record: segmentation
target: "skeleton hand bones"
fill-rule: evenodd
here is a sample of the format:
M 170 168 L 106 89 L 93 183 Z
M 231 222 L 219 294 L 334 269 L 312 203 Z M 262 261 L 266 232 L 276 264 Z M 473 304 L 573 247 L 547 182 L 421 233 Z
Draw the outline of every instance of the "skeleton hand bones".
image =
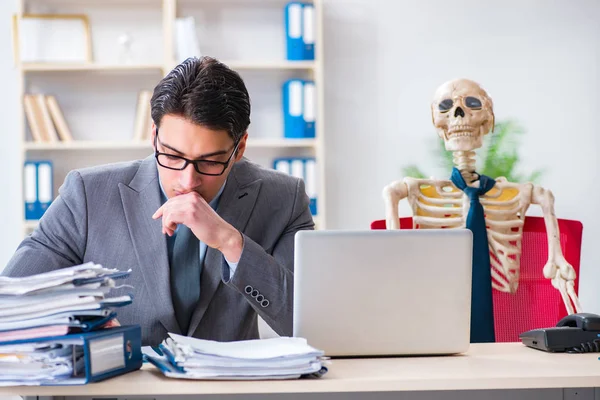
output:
M 574 288 L 574 282 L 576 275 L 574 268 L 568 263 L 562 254 L 553 254 L 551 253 L 548 260 L 543 269 L 544 277 L 551 280 L 553 287 L 559 290 L 568 313 L 570 314 L 582 312 L 580 303 Z

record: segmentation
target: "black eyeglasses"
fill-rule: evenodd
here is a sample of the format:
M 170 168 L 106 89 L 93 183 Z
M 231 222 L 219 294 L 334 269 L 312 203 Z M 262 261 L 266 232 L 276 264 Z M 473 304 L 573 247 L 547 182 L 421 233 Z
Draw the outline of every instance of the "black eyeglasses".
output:
M 191 163 L 194 167 L 194 168 L 199 174 L 213 176 L 218 176 L 223 174 L 227 168 L 234 154 L 236 153 L 240 140 L 236 141 L 233 151 L 225 162 L 206 160 L 190 160 L 180 156 L 159 152 L 157 148 L 156 144 L 160 142 L 158 139 L 158 129 L 156 129 L 155 146 L 155 157 L 159 165 L 165 168 L 175 170 L 184 170 Z

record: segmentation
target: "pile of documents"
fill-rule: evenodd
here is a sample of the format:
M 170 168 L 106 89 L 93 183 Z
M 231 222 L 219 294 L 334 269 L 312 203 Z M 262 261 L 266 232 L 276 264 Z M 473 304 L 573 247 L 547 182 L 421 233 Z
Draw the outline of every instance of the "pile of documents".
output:
M 77 361 L 84 359 L 73 353 L 72 346 L 60 346 L 44 340 L 50 337 L 58 337 L 73 333 L 89 332 L 99 329 L 116 316 L 115 308 L 132 303 L 131 296 L 106 297 L 115 286 L 115 279 L 126 277 L 131 272 L 105 268 L 92 262 L 80 265 L 25 277 L 0 277 L 0 385 L 16 384 L 15 382 L 35 384 L 45 380 L 57 380 L 69 376 L 77 371 Z
M 33 385 L 38 385 L 44 382 L 57 381 L 70 378 L 74 370 L 81 369 L 81 366 L 73 365 L 73 349 L 69 346 L 62 346 L 51 343 L 24 343 L 26 344 L 4 345 L 0 346 L 0 386 Z M 78 360 L 83 360 L 80 354 L 75 354 Z
M 0 386 L 43 385 L 77 385 L 95 382 L 142 368 L 141 329 L 139 325 L 129 325 L 91 331 L 83 333 L 72 333 L 60 336 L 5 342 L 1 344 L 0 363 Z
M 219 342 L 192 338 L 170 333 L 168 338 L 155 349 L 143 346 L 142 350 L 147 360 L 153 364 L 163 372 L 165 376 L 175 378 L 204 379 L 251 380 L 276 379 L 292 379 L 304 377 L 319 377 L 326 373 L 324 352 L 308 345 L 306 339 L 294 337 L 285 337 L 229 342 Z

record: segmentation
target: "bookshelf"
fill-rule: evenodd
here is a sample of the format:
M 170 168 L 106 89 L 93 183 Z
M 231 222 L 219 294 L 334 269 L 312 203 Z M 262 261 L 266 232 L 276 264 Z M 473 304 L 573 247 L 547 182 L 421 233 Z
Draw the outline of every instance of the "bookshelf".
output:
M 317 181 L 318 215 L 313 216 L 318 228 L 325 228 L 325 197 L 324 100 L 322 18 L 322 0 L 307 1 L 315 7 L 315 59 L 307 61 L 288 61 L 285 56 L 284 0 L 30 0 L 19 0 L 19 13 L 14 19 L 13 37 L 17 36 L 17 27 L 24 16 L 35 14 L 84 14 L 89 20 L 92 59 L 85 62 L 20 62 L 19 47 L 15 42 L 15 64 L 19 72 L 20 131 L 21 139 L 21 165 L 28 160 L 50 160 L 53 164 L 53 196 L 57 195 L 67 173 L 72 169 L 113 162 L 143 158 L 152 153 L 150 140 L 136 140 L 134 134 L 138 94 L 144 90 L 152 90 L 158 81 L 177 64 L 175 36 L 177 18 L 192 16 L 195 20 L 199 46 L 202 54 L 213 56 L 240 73 L 245 81 L 251 97 L 252 113 L 246 157 L 271 169 L 275 157 L 314 157 L 317 165 Z M 283 137 L 282 86 L 284 81 L 293 78 L 310 79 L 316 83 L 316 137 L 308 139 L 287 139 Z M 72 135 L 72 141 L 57 140 L 47 141 L 34 140 L 23 102 L 26 94 L 43 94 L 55 97 Z M 131 40 L 131 53 L 124 62 L 121 38 L 126 36 Z M 23 231 L 26 235 L 37 226 L 37 221 L 23 218 Z M 20 183 L 25 176 L 22 169 Z
M 97 71 L 101 72 L 120 71 L 125 72 L 127 71 L 138 72 L 142 71 L 163 70 L 163 65 L 122 65 L 96 64 L 92 63 L 84 64 L 81 63 L 69 64 L 26 63 L 22 65 L 22 71 L 27 72 L 47 72 L 62 71 L 66 72 L 81 71 Z M 315 70 L 315 62 L 309 61 L 273 61 L 269 62 L 251 61 L 235 61 L 219 60 L 238 71 L 249 70 Z
M 37 150 L 99 150 L 140 149 L 151 150 L 153 146 L 147 141 L 136 141 L 132 140 L 126 141 L 91 141 L 77 140 L 70 142 L 42 143 L 32 142 L 28 142 L 24 144 L 25 149 L 30 151 Z M 249 138 L 247 144 L 247 148 L 316 148 L 317 143 L 316 139 L 297 139 L 293 140 L 281 139 L 257 139 Z
M 125 72 L 130 71 L 130 72 L 153 71 L 162 71 L 163 67 L 162 65 L 107 65 L 88 63 L 90 64 L 55 64 L 33 63 L 26 63 L 21 66 L 22 72 L 58 72 L 63 71 L 63 72 L 86 71 L 92 72 L 93 71 L 104 71 L 108 72 L 112 71 L 119 72 Z

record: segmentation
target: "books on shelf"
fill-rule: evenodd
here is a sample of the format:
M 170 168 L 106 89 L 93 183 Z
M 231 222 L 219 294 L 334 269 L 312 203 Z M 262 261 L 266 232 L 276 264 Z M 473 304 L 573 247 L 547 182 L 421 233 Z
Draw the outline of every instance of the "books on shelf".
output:
M 46 102 L 48 109 L 56 127 L 57 132 L 60 139 L 65 142 L 70 142 L 73 140 L 72 135 L 64 116 L 61 110 L 55 97 L 50 95 L 46 96 Z
M 137 105 L 134 126 L 133 141 L 142 141 L 149 138 L 152 124 L 150 101 L 152 96 L 152 91 L 148 90 L 143 90 L 138 93 Z
M 322 2 L 286 0 L 282 2 L 268 2 L 259 7 L 238 2 L 226 12 L 235 14 L 235 22 L 207 17 L 206 9 L 188 4 L 183 11 L 161 6 L 160 1 L 152 6 L 152 15 L 137 15 L 135 10 L 126 10 L 136 25 L 116 36 L 94 37 L 115 51 L 81 62 L 61 62 L 53 55 L 45 62 L 24 59 L 15 65 L 21 79 L 31 84 L 20 85 L 18 101 L 23 109 L 19 151 L 22 160 L 37 162 L 42 158 L 54 162 L 54 171 L 51 165 L 42 167 L 41 176 L 50 170 L 55 182 L 39 186 L 37 165 L 28 166 L 27 171 L 33 178 L 33 184 L 29 184 L 28 201 L 17 206 L 31 209 L 32 214 L 23 222 L 25 233 L 34 228 L 40 216 L 57 194 L 58 183 L 70 169 L 122 160 L 138 158 L 151 150 L 152 122 L 149 102 L 153 86 L 175 65 L 189 57 L 205 55 L 213 47 L 217 58 L 242 74 L 260 113 L 250 128 L 252 133 L 248 145 L 256 162 L 270 168 L 275 157 L 312 156 L 322 165 L 324 142 L 322 93 L 324 89 L 322 31 Z M 168 51 L 142 55 L 131 65 L 119 52 L 117 40 L 125 51 L 132 38 L 142 37 L 141 46 L 150 45 L 159 37 Z M 294 111 L 293 118 L 282 118 L 282 84 L 289 78 L 301 78 L 293 82 L 293 99 L 287 100 Z M 50 42 L 60 45 L 56 38 L 38 37 L 31 45 Z M 319 219 L 326 215 L 322 195 Z M 311 196 L 311 208 L 316 214 L 316 196 Z M 101 7 L 90 11 L 101 14 L 110 9 Z M 247 35 L 246 40 L 239 40 L 240 27 Z M 292 120 L 300 123 L 289 129 Z M 22 218 L 25 209 L 16 210 Z M 273 125 L 273 107 L 277 115 Z M 258 25 L 257 15 L 264 19 Z M 16 172 L 22 172 L 23 161 Z M 149 29 L 152 36 L 142 34 Z M 260 93 L 252 95 L 257 86 Z M 147 29 L 146 18 L 152 27 Z M 309 171 L 313 163 L 304 167 Z M 314 128 L 319 129 L 318 139 Z M 111 21 L 99 21 L 101 25 Z
M 68 142 L 73 140 L 70 130 L 58 103 L 55 97 L 42 94 L 26 94 L 23 99 L 26 118 L 29 125 L 32 136 L 34 142 L 47 142 L 54 143 L 59 141 Z

